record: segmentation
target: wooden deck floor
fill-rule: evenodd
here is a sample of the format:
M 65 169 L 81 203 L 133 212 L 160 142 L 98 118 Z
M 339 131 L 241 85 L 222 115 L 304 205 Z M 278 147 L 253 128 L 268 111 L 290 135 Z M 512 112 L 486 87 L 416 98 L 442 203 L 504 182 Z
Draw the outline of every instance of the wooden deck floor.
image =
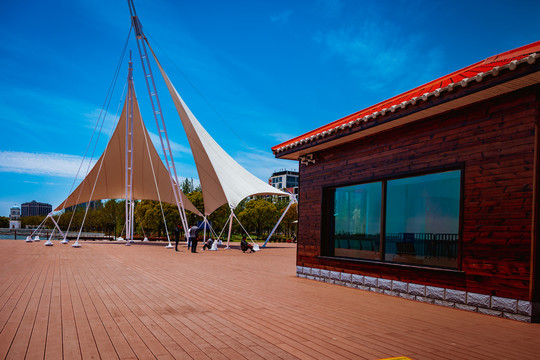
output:
M 295 274 L 295 245 L 277 244 L 255 254 L 244 254 L 238 249 L 188 253 L 184 246 L 179 254 L 162 246 L 141 244 L 129 247 L 119 244 L 85 243 L 78 249 L 56 243 L 52 248 L 43 246 L 44 242 L 28 244 L 19 240 L 0 240 L 0 358 L 15 359 L 154 359 L 375 359 L 404 356 L 414 359 L 540 359 L 540 324 L 529 324 L 426 304 L 369 292 L 297 278 Z

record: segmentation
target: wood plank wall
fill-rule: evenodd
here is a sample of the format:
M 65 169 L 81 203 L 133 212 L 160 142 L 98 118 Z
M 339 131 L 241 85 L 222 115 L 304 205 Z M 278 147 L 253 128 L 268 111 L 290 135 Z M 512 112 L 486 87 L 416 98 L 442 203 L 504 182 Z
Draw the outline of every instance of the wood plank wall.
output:
M 529 300 L 530 265 L 535 121 L 539 116 L 537 103 L 540 86 L 535 86 L 434 117 L 383 133 L 316 153 L 317 163 L 308 165 L 300 165 L 299 224 L 297 265 L 361 274 L 518 299 Z M 408 173 L 412 175 L 433 169 L 462 165 L 464 177 L 460 271 L 444 271 L 436 269 L 421 269 L 380 263 L 321 258 L 321 224 L 323 188 L 371 181 Z

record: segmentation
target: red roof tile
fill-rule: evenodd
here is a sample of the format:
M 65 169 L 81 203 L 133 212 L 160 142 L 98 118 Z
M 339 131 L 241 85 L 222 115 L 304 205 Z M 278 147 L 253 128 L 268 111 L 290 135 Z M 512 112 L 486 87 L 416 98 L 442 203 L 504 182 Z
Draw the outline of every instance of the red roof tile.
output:
M 527 61 L 532 64 L 539 55 L 540 49 L 540 40 L 533 43 L 493 56 L 413 89 L 401 94 L 318 128 L 273 147 L 272 150 L 276 153 L 298 145 L 321 135 L 325 135 L 329 131 L 338 127 L 348 125 L 352 122 L 367 121 L 369 116 L 374 117 L 379 115 L 383 115 L 387 111 L 394 111 L 396 107 L 410 104 L 415 105 L 417 98 L 418 100 L 431 95 L 439 96 L 442 91 L 449 91 L 454 87 L 460 85 L 464 87 L 467 86 L 467 82 L 473 79 L 481 81 L 483 77 L 489 74 L 496 76 L 500 68 L 505 67 L 509 67 L 512 71 L 518 62 Z

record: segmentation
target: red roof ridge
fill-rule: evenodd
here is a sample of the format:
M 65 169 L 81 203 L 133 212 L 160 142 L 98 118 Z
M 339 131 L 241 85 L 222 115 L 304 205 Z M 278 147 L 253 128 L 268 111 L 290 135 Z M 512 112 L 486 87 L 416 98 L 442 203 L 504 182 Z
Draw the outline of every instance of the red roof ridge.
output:
M 272 152 L 277 153 L 329 134 L 340 129 L 344 129 L 362 121 L 366 122 L 378 116 L 383 116 L 388 112 L 393 112 L 398 108 L 405 108 L 408 104 L 415 105 L 418 100 L 426 100 L 431 96 L 439 96 L 444 91 L 451 92 L 455 86 L 467 87 L 468 82 L 475 80 L 479 83 L 487 75 L 497 76 L 500 70 L 507 68 L 513 71 L 519 63 L 527 62 L 532 65 L 540 55 L 540 40 L 530 44 L 495 55 L 439 78 L 354 113 L 287 141 L 273 147 Z

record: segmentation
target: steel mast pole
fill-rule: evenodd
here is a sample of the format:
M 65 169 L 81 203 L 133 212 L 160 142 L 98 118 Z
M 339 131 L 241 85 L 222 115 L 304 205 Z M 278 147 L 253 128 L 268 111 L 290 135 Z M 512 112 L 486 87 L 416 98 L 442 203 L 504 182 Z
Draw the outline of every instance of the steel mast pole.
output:
M 291 194 L 290 197 L 290 201 L 288 205 L 281 216 L 273 229 L 268 236 L 266 240 L 262 246 L 263 248 L 266 247 L 267 244 L 270 239 L 273 235 L 276 230 L 292 205 L 292 204 L 297 202 L 296 198 L 294 194 Z
M 188 239 L 188 226 L 182 197 L 180 193 L 179 183 L 177 173 L 172 154 L 169 138 L 167 132 L 157 91 L 145 43 L 147 40 L 143 32 L 141 24 L 139 20 L 132 0 L 128 0 L 128 4 L 130 9 L 132 24 L 135 30 L 136 38 L 142 66 L 155 120 L 159 135 L 165 162 L 169 173 L 169 177 L 184 230 L 187 241 Z
M 125 195 L 126 201 L 125 206 L 126 212 L 125 216 L 126 228 L 126 245 L 130 245 L 130 242 L 133 238 L 133 212 L 134 208 L 133 199 L 133 112 L 134 108 L 133 104 L 134 100 L 133 75 L 133 66 L 130 51 L 130 57 L 128 75 L 128 88 L 126 132 L 125 167 Z

